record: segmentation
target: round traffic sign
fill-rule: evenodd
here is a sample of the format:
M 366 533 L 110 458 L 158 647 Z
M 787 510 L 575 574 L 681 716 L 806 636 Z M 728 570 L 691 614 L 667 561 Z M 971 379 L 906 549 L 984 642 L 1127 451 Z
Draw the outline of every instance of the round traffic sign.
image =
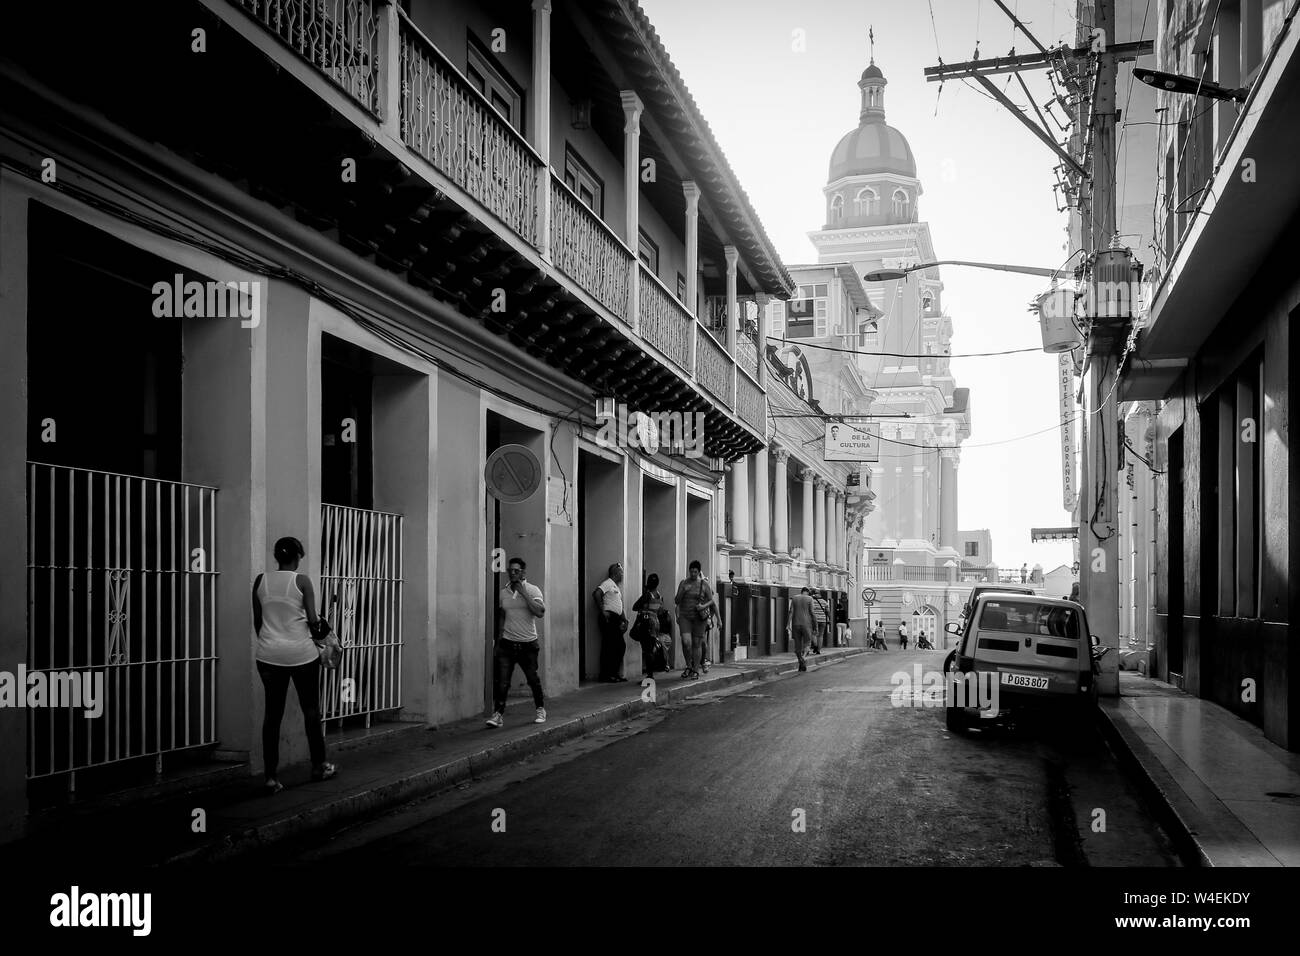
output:
M 535 494 L 541 483 L 542 471 L 539 460 L 529 449 L 521 445 L 513 444 L 500 447 L 491 453 L 485 465 L 485 479 L 488 493 L 505 503 L 517 503 L 526 500 Z

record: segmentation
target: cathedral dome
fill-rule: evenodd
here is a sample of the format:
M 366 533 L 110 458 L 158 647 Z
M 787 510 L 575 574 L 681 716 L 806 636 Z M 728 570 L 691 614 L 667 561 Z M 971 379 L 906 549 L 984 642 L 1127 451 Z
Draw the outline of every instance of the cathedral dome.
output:
M 916 178 L 916 164 L 909 144 L 904 136 L 896 129 L 886 124 L 883 97 L 887 81 L 873 60 L 864 71 L 858 84 L 861 91 L 862 101 L 858 127 L 844 135 L 833 150 L 830 162 L 828 181 L 833 182 L 847 176 L 886 173 Z
M 828 183 L 848 176 L 881 173 L 889 173 L 916 178 L 916 163 L 906 138 L 896 129 L 884 123 L 883 120 L 865 123 L 845 135 L 834 148 L 830 161 Z

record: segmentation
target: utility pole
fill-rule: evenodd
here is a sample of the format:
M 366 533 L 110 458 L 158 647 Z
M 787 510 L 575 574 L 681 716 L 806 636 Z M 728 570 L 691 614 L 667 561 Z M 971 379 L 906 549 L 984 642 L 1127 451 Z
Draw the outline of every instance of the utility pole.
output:
M 1092 5 L 1097 17 L 1091 35 L 1096 57 L 1093 97 L 1080 103 L 1080 121 L 1075 128 L 1088 144 L 1089 176 L 1082 187 L 1080 241 L 1092 275 L 1085 368 L 1083 479 L 1079 520 L 1081 555 L 1080 592 L 1092 633 L 1115 651 L 1103 656 L 1099 692 L 1113 697 L 1118 694 L 1120 530 L 1117 516 L 1118 474 L 1124 453 L 1119 441 L 1118 374 L 1128 336 L 1129 314 L 1134 303 L 1127 297 L 1119 304 L 1106 284 L 1123 280 L 1131 291 L 1130 251 L 1111 251 L 1116 231 L 1116 155 L 1115 150 L 1117 57 L 1106 48 L 1115 37 L 1115 0 L 1098 0 Z M 1086 6 L 1079 2 L 1081 30 Z
M 1119 595 L 1119 529 L 1117 515 L 1118 478 L 1122 457 L 1118 420 L 1118 375 L 1129 337 L 1135 282 L 1131 250 L 1118 247 L 1116 205 L 1116 81 L 1119 62 L 1153 52 L 1153 44 L 1145 39 L 1116 45 L 1115 0 L 1078 0 L 1076 47 L 1045 48 L 1003 2 L 994 1 L 1038 52 L 949 65 L 940 63 L 923 71 L 931 83 L 957 77 L 973 79 L 1056 155 L 1064 171 L 1067 205 L 1079 207 L 1078 232 L 1072 238 L 1085 257 L 1079 272 L 1087 277 L 1087 296 L 1083 442 L 1079 503 L 1080 597 L 1087 611 L 1090 629 L 1103 645 L 1117 650 L 1103 656 L 1099 693 L 1118 695 Z M 1046 106 L 1059 105 L 1073 111 L 1073 134 L 1069 149 L 1058 144 L 1036 103 L 1030 100 L 1034 116 L 1029 116 L 987 79 L 991 75 L 1046 67 L 1058 74 L 1069 99 L 1058 93 Z

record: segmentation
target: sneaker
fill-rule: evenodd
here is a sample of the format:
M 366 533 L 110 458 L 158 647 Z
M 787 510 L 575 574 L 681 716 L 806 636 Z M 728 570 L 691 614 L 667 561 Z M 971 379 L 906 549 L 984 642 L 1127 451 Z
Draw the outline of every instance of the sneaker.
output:
M 490 718 L 486 722 L 486 726 L 494 728 L 500 728 L 503 724 L 503 714 L 500 712 L 494 712 Z
M 327 762 L 322 764 L 313 770 L 311 775 L 312 781 L 321 781 L 330 779 L 337 775 L 337 769 L 336 765 Z
M 534 723 L 540 724 L 545 723 L 547 718 L 546 711 L 544 707 L 537 708 Z
M 275 779 L 266 779 L 264 786 L 264 791 L 267 796 L 278 793 L 284 789 L 284 785 Z
M 801 660 L 798 665 L 798 672 L 806 672 L 807 668 L 805 662 Z

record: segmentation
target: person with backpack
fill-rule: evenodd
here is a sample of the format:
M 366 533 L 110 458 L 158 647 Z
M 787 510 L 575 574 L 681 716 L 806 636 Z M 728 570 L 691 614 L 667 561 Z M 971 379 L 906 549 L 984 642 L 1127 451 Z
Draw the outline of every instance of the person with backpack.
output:
M 297 572 L 306 551 L 301 542 L 294 537 L 282 537 L 274 544 L 273 554 L 279 569 L 258 574 L 253 585 L 252 606 L 256 643 L 255 662 L 266 693 L 262 734 L 266 793 L 273 794 L 284 789 L 278 778 L 280 729 L 290 682 L 294 685 L 302 712 L 312 765 L 312 781 L 328 780 L 336 775 L 337 767 L 327 761 L 319 698 L 320 678 L 320 651 L 314 639 L 321 627 L 315 607 L 314 589 L 309 576 Z
M 642 649 L 643 677 L 653 678 L 656 671 L 662 672 L 668 670 L 666 649 L 664 645 L 665 638 L 671 641 L 671 625 L 665 635 L 662 626 L 665 620 L 662 596 L 658 590 L 659 576 L 653 572 L 647 577 L 642 594 L 632 606 L 637 618 L 629 635 L 640 644 Z

